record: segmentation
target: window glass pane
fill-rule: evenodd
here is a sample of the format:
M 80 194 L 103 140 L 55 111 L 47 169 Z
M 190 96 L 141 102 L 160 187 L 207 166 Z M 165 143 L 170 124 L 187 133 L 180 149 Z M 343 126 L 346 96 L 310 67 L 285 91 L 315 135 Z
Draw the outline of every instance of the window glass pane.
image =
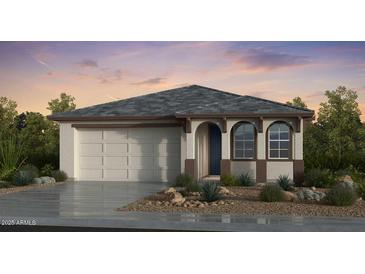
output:
M 270 128 L 270 131 L 278 131 L 280 126 L 280 124 L 276 123 L 277 124 L 273 124 Z
M 247 140 L 254 140 L 254 132 L 245 132 L 244 135 L 244 139 Z
M 270 140 L 278 140 L 279 138 L 279 134 L 276 132 L 270 132 Z
M 280 149 L 289 149 L 289 141 L 280 141 Z
M 279 124 L 279 128 L 281 132 L 289 132 L 289 128 L 288 125 L 287 125 L 283 123 L 279 123 L 278 126 Z
M 271 141 L 270 144 L 270 149 L 279 149 L 279 142 L 277 141 Z
M 243 141 L 235 141 L 235 148 L 238 149 L 243 149 Z
M 284 140 L 288 140 L 289 138 L 289 133 L 287 132 L 280 132 L 280 139 Z
M 280 150 L 280 158 L 288 158 L 289 156 L 289 151 L 287 150 Z
M 278 158 L 279 156 L 279 151 L 277 150 L 270 150 L 270 158 Z
M 253 158 L 254 156 L 253 150 L 245 150 L 244 153 L 244 157 L 247 158 Z
M 236 128 L 235 130 L 234 137 L 235 135 L 235 140 L 243 140 L 243 130 L 242 126 L 240 126 Z
M 235 150 L 235 157 L 238 158 L 243 158 L 243 150 Z
M 251 149 L 252 151 L 253 147 L 253 141 L 245 141 L 244 144 L 244 149 Z

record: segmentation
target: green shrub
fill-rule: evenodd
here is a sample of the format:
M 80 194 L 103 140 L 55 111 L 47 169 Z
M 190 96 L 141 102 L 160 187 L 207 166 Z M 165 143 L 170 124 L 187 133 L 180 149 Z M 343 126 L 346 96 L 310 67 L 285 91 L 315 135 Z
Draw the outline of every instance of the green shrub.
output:
M 223 186 L 237 186 L 239 185 L 239 181 L 237 179 L 234 175 L 222 175 L 220 181 Z
M 357 198 L 357 194 L 353 188 L 345 184 L 341 183 L 339 183 L 332 187 L 328 193 L 327 194 L 325 200 L 328 204 L 338 206 L 349 206 L 354 204 Z
M 52 172 L 54 169 L 54 168 L 51 164 L 48 164 L 44 165 L 41 169 L 41 176 L 51 176 Z
M 28 171 L 32 174 L 33 178 L 39 177 L 39 169 L 35 166 L 31 164 L 27 164 L 23 166 L 18 169 L 24 171 Z
M 15 174 L 13 180 L 13 184 L 18 186 L 22 186 L 30 184 L 33 182 L 33 174 L 31 171 L 27 170 L 18 170 Z
M 245 187 L 254 186 L 255 184 L 255 182 L 252 177 L 250 173 L 249 172 L 245 172 L 247 173 L 242 174 L 238 177 L 238 181 L 241 186 L 247 186 Z
M 193 177 L 189 176 L 191 175 L 183 174 L 179 174 L 181 175 L 178 175 L 175 181 L 175 182 L 174 186 L 177 187 L 186 187 L 188 185 L 193 183 L 194 181 Z
M 53 177 L 56 181 L 57 182 L 62 182 L 66 181 L 68 177 L 67 173 L 61 170 L 56 170 L 51 173 L 51 177 Z
M 214 181 L 207 181 L 203 183 L 202 190 L 201 189 L 203 199 L 208 202 L 212 202 L 221 199 L 221 194 L 220 196 L 218 184 Z
M 0 170 L 0 180 L 7 181 L 7 182 L 11 182 L 13 179 L 14 175 L 16 171 L 16 168 L 10 168 L 8 169 L 4 168 Z
M 286 191 L 290 191 L 294 190 L 294 184 L 292 180 L 291 181 L 288 175 L 280 175 L 276 182 L 282 189 Z
M 201 191 L 201 187 L 197 181 L 194 181 L 185 185 L 185 189 L 187 192 L 188 193 L 195 192 L 199 192 Z
M 4 180 L 9 181 L 11 180 L 15 172 L 18 168 L 24 161 L 23 152 L 22 146 L 18 144 L 17 140 L 14 138 L 7 138 L 9 139 L 0 140 L 0 180 Z
M 330 170 L 326 169 L 312 169 L 305 172 L 305 186 L 312 187 L 312 186 L 317 187 L 329 187 L 333 186 L 336 182 L 336 177 Z
M 260 193 L 260 200 L 266 202 L 280 202 L 284 200 L 284 196 L 283 192 L 281 188 L 278 184 L 274 184 L 272 183 L 270 184 L 266 184 L 262 189 Z
M 0 181 L 0 189 L 3 188 L 9 188 L 13 185 L 8 181 Z

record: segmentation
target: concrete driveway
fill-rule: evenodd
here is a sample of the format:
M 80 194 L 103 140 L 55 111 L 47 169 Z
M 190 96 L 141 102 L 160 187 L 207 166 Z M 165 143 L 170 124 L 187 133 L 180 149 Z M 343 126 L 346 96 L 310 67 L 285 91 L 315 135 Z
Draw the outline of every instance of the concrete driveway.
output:
M 112 217 L 119 214 L 114 209 L 128 204 L 147 195 L 157 192 L 164 188 L 166 185 L 162 183 L 143 182 L 139 183 L 135 182 L 70 182 L 59 185 L 41 188 L 37 188 L 20 192 L 3 195 L 0 195 L 0 216 L 35 217 L 54 217 L 58 218 L 89 217 Z

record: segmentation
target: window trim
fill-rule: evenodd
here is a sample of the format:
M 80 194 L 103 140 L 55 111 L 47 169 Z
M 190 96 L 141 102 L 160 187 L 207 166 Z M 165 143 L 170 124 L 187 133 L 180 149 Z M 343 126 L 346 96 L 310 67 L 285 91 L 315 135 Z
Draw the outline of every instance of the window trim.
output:
M 232 161 L 253 161 L 257 160 L 257 130 L 254 124 L 250 122 L 246 121 L 240 121 L 242 122 L 238 122 L 232 127 L 231 132 L 231 157 L 230 157 Z M 248 124 L 253 126 L 254 134 L 253 143 L 253 157 L 247 158 L 244 157 L 240 158 L 236 157 L 235 148 L 235 132 L 239 126 L 243 125 L 241 124 Z M 241 141 L 244 142 L 244 140 Z
M 291 161 L 292 159 L 292 128 L 287 122 L 283 121 L 276 121 L 278 122 L 274 122 L 268 126 L 266 133 L 266 159 L 272 161 Z M 283 158 L 281 157 L 271 157 L 270 154 L 270 140 L 271 142 L 270 135 L 270 128 L 276 124 L 283 124 L 287 126 L 288 128 L 289 136 L 288 140 L 284 140 L 287 141 L 288 141 L 288 157 Z M 278 140 L 275 141 L 281 142 L 280 141 L 280 136 Z M 280 148 L 276 150 L 280 151 Z M 279 151 L 279 156 L 280 154 L 281 153 Z

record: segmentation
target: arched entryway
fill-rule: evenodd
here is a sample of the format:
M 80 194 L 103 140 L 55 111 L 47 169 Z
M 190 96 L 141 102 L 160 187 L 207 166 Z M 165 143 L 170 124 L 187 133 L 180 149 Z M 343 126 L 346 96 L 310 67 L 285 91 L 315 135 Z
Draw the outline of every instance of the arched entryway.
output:
M 195 139 L 196 145 L 196 167 L 198 178 L 202 178 L 206 176 L 213 175 L 220 175 L 221 171 L 220 168 L 220 164 L 222 156 L 222 150 L 221 152 L 222 143 L 221 136 L 222 136 L 220 128 L 215 123 L 211 122 L 205 122 L 200 124 L 196 131 Z

